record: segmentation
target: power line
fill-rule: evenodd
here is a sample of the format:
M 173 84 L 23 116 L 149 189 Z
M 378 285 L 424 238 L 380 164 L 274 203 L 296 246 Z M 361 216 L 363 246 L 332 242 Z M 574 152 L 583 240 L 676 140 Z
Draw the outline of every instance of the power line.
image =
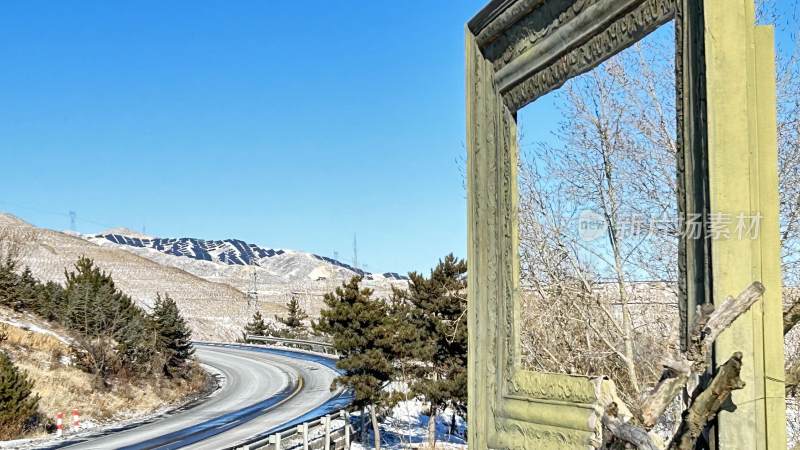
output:
M 62 217 L 71 217 L 71 213 L 75 212 L 73 211 L 66 213 L 62 211 L 56 211 L 43 209 L 6 201 L 0 200 L 0 205 L 4 205 L 7 207 L 17 210 L 24 210 L 39 214 L 44 214 Z M 96 225 L 105 228 L 112 228 L 115 226 L 97 221 L 85 218 L 85 216 L 82 216 L 81 223 Z M 77 224 L 77 217 L 76 219 L 76 226 Z

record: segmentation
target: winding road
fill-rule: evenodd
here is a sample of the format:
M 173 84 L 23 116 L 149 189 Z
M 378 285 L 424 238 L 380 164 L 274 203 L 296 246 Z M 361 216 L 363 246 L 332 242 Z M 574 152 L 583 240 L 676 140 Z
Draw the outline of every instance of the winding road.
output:
M 99 436 L 74 439 L 60 444 L 56 448 L 83 449 L 122 449 L 126 450 L 173 449 L 183 448 L 205 450 L 218 450 L 236 445 L 251 437 L 317 412 L 336 400 L 342 393 L 330 391 L 331 382 L 337 375 L 330 362 L 314 356 L 278 350 L 230 345 L 196 344 L 196 354 L 200 361 L 224 375 L 223 386 L 207 399 L 193 407 L 126 430 L 113 432 Z

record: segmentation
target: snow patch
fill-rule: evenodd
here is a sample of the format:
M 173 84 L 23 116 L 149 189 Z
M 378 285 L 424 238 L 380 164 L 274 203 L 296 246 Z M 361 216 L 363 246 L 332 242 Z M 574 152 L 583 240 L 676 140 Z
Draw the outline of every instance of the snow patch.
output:
M 398 450 L 412 448 L 427 448 L 427 432 L 429 420 L 427 414 L 427 405 L 418 399 L 409 399 L 398 403 L 387 416 L 380 422 L 382 447 L 391 450 Z M 455 427 L 451 430 L 451 424 L 453 417 L 453 411 L 448 408 L 443 413 L 436 416 L 436 425 L 437 449 L 466 449 L 466 422 L 459 416 L 455 416 Z M 351 446 L 351 450 L 366 450 L 372 448 L 373 436 L 370 423 L 367 423 L 369 436 L 367 445 L 355 441 Z M 359 413 L 354 413 L 352 420 L 354 425 L 360 424 Z M 356 433 L 353 437 L 357 441 L 360 437 L 360 433 Z
M 74 341 L 70 338 L 61 335 L 53 331 L 37 325 L 31 322 L 16 320 L 12 318 L 0 318 L 0 323 L 6 324 L 18 328 L 35 333 L 48 335 L 57 339 L 66 345 L 70 346 L 74 346 Z

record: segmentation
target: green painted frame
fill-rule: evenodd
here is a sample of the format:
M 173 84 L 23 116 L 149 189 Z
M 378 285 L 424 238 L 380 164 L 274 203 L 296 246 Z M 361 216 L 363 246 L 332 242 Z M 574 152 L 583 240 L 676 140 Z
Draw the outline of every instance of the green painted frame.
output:
M 474 449 L 539 449 L 592 448 L 600 444 L 601 399 L 611 384 L 605 379 L 523 371 L 519 346 L 519 271 L 517 205 L 517 171 L 516 111 L 572 78 L 591 69 L 675 17 L 676 25 L 678 120 L 678 202 L 681 215 L 727 211 L 738 205 L 751 212 L 758 194 L 771 219 L 777 219 L 777 186 L 774 176 L 774 143 L 751 123 L 724 124 L 738 112 L 761 110 L 766 124 L 771 109 L 774 122 L 774 78 L 770 100 L 770 79 L 757 79 L 763 95 L 757 99 L 755 86 L 746 86 L 739 96 L 710 95 L 757 71 L 771 56 L 771 48 L 752 53 L 753 34 L 752 0 L 494 0 L 466 25 L 466 44 L 469 331 L 468 386 L 469 448 Z M 781 286 L 775 249 L 777 237 L 771 234 L 746 248 L 740 243 L 699 240 L 681 242 L 680 251 L 683 329 L 689 326 L 694 306 L 741 290 L 755 278 Z M 767 390 L 775 394 L 782 379 L 783 350 L 766 364 L 764 347 L 777 345 L 775 332 L 763 332 L 775 319 L 775 297 L 780 303 L 780 289 L 770 291 L 772 299 L 752 320 L 752 332 L 738 335 L 753 345 L 746 353 L 758 367 L 747 382 L 757 386 L 742 402 L 755 405 L 750 412 L 720 417 L 729 431 L 719 441 L 744 442 L 752 438 L 753 448 L 781 448 L 779 431 L 765 424 L 781 422 L 778 401 L 769 404 Z M 731 252 L 748 252 L 748 273 L 738 273 L 735 280 L 726 272 L 728 265 L 742 260 Z M 746 38 L 727 45 L 708 38 L 714 32 L 724 35 L 747 29 Z M 764 141 L 760 153 L 741 145 L 729 150 L 730 139 L 741 139 L 744 130 L 744 142 Z M 753 422 L 772 430 L 769 438 L 754 437 Z M 749 184 L 725 175 L 750 171 Z M 725 164 L 731 159 L 744 162 L 738 169 Z M 731 349 L 723 334 L 721 351 Z M 747 187 L 736 191 L 735 182 Z M 762 48 L 771 42 L 764 37 Z

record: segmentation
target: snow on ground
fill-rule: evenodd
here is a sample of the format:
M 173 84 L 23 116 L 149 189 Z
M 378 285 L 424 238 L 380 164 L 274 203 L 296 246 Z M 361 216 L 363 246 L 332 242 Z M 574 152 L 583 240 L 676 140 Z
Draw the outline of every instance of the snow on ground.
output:
M 171 415 L 191 406 L 195 402 L 218 395 L 222 388 L 227 383 L 227 379 L 223 373 L 214 367 L 204 364 L 200 364 L 214 379 L 213 386 L 207 391 L 192 395 L 178 403 L 165 405 L 150 413 L 146 414 L 123 413 L 116 416 L 107 421 L 96 421 L 89 419 L 80 418 L 80 423 L 78 427 L 72 426 L 72 419 L 69 414 L 64 417 L 64 435 L 60 438 L 50 435 L 45 435 L 32 438 L 7 441 L 0 441 L 0 449 L 17 450 L 35 449 L 45 447 L 49 448 L 63 441 L 79 438 L 89 438 L 102 435 L 106 433 L 125 428 L 152 422 L 160 418 Z
M 416 448 L 426 448 L 428 423 L 427 408 L 426 404 L 416 398 L 400 402 L 393 409 L 390 414 L 381 421 L 381 434 L 382 448 L 393 450 Z M 466 424 L 462 417 L 456 416 L 455 432 L 451 433 L 452 410 L 448 409 L 442 414 L 437 415 L 436 420 L 437 449 L 467 449 L 465 438 Z M 371 449 L 373 440 L 371 426 L 368 421 L 369 436 L 367 445 L 354 442 L 350 449 L 357 450 Z M 354 426 L 360 425 L 360 418 L 357 414 L 353 414 L 352 419 Z M 355 433 L 354 440 L 359 439 L 359 433 Z
M 12 326 L 36 333 L 49 335 L 57 339 L 68 346 L 74 345 L 74 341 L 70 338 L 61 335 L 49 329 L 44 328 L 29 320 L 22 319 L 20 314 L 14 314 L 18 317 L 0 317 L 0 323 Z

